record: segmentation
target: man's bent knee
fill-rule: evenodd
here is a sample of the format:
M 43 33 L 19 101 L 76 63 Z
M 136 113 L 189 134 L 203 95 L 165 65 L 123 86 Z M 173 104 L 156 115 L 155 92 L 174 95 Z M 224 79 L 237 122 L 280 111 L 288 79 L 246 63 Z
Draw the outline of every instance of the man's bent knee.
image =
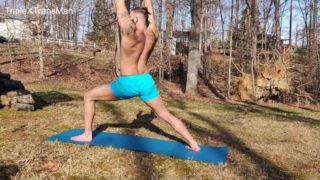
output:
M 86 92 L 84 95 L 84 99 L 85 101 L 92 100 L 92 94 L 89 90 L 89 92 Z

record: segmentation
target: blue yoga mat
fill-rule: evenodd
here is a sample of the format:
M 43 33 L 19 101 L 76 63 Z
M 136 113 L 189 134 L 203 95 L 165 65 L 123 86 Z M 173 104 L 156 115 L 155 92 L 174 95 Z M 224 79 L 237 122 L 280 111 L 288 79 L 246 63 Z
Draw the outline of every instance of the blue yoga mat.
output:
M 189 150 L 185 148 L 185 144 L 179 142 L 169 141 L 157 139 L 138 136 L 127 135 L 114 133 L 110 133 L 94 131 L 93 134 L 94 138 L 90 145 L 97 146 L 110 146 L 115 148 L 131 150 L 135 151 L 148 152 L 150 153 L 164 155 L 176 158 L 185 159 L 204 162 L 209 163 L 224 163 L 227 161 L 227 157 L 229 150 L 227 147 L 221 147 L 201 146 L 200 152 L 196 152 Z M 71 143 L 78 144 L 89 144 L 85 143 L 77 142 L 70 140 L 71 137 L 82 134 L 84 130 L 82 129 L 74 129 L 72 130 L 68 130 L 56 135 L 54 135 L 48 138 L 49 141 L 58 141 Z

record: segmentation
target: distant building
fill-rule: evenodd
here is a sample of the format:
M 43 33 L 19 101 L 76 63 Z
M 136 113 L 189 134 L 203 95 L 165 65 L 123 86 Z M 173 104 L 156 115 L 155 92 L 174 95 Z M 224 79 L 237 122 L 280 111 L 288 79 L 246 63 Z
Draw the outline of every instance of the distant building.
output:
M 26 20 L 24 17 L 20 17 L 11 15 L 3 14 L 5 13 L 0 13 L 0 36 L 2 36 L 8 39 L 19 39 L 23 36 L 31 36 L 33 33 L 31 29 L 30 29 Z

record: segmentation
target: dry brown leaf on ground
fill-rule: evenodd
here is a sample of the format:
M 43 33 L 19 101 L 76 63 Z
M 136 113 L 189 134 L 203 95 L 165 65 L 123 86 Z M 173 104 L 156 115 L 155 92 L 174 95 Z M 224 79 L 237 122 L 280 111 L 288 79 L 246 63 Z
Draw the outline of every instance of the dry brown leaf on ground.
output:
M 60 162 L 59 162 L 50 161 L 46 163 L 41 167 L 44 169 L 52 171 L 56 171 L 60 166 L 61 165 Z

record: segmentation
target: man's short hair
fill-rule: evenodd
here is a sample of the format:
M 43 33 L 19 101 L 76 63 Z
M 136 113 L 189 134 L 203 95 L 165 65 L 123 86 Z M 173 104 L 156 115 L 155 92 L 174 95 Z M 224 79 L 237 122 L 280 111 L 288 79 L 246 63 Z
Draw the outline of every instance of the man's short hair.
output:
M 150 13 L 148 11 L 146 7 L 137 7 L 133 9 L 132 8 L 132 12 L 134 12 L 142 14 L 145 18 L 145 23 L 147 27 L 149 24 L 149 17 Z

